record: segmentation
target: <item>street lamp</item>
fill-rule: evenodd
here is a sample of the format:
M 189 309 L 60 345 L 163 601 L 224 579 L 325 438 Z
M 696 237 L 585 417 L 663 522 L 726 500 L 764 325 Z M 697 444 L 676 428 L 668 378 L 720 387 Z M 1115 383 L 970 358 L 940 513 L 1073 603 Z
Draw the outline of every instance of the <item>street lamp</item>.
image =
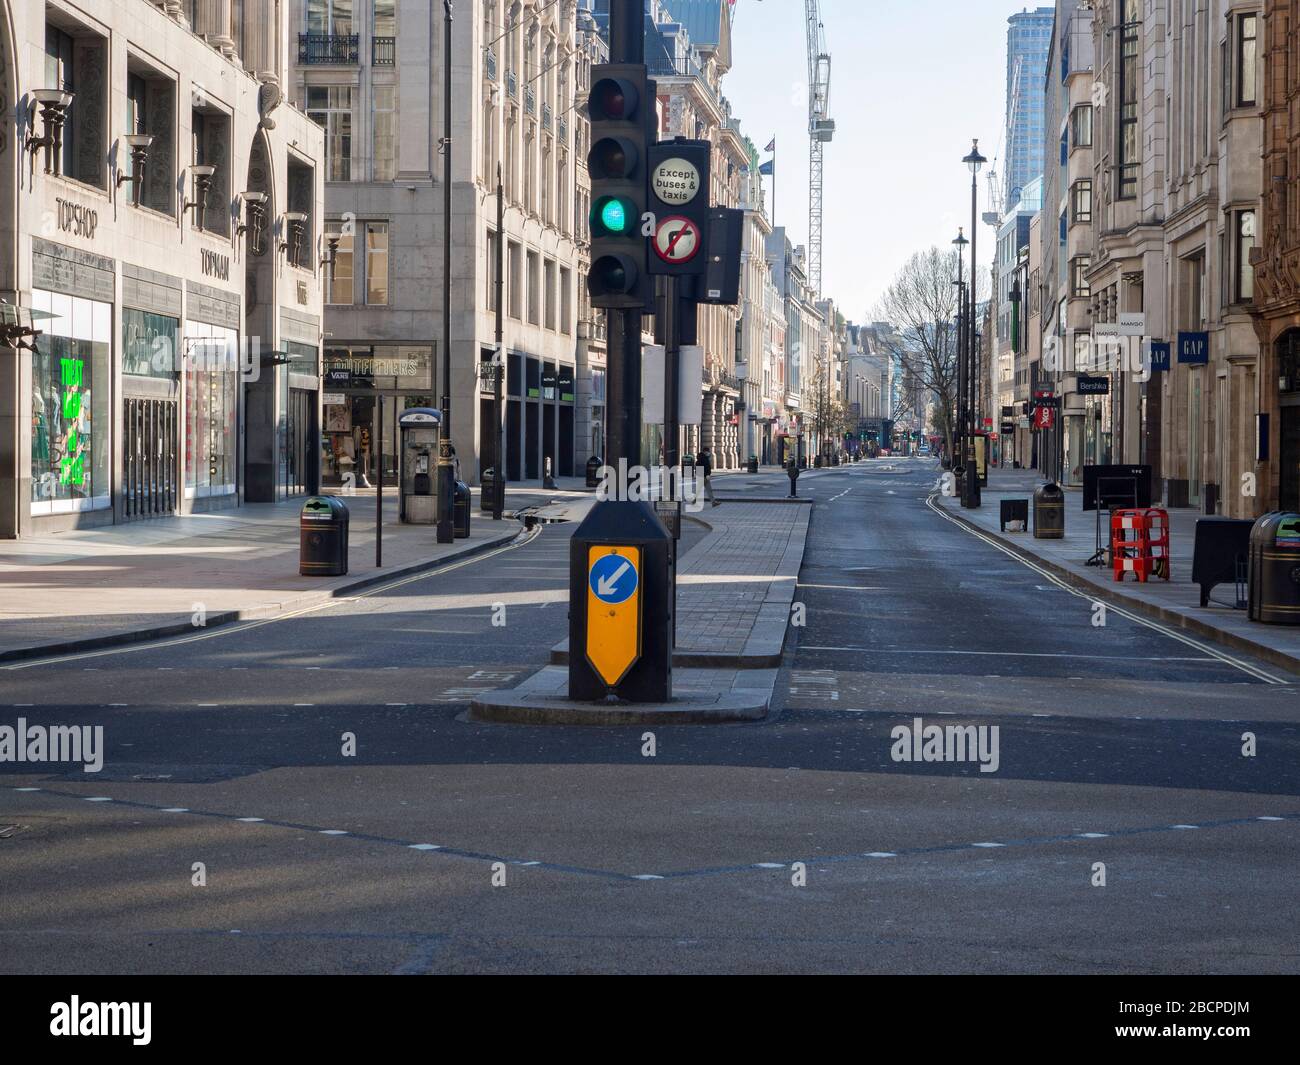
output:
M 453 514 L 455 493 L 454 465 L 452 456 L 450 383 L 451 367 L 450 349 L 451 339 L 450 317 L 451 313 L 452 137 L 452 34 L 453 12 L 451 0 L 444 0 L 444 44 L 443 57 L 444 79 L 444 124 L 442 141 L 443 161 L 444 206 L 443 217 L 444 240 L 442 300 L 443 323 L 442 338 L 443 345 L 442 422 L 440 426 L 437 483 L 439 505 L 437 509 L 436 542 L 440 544 L 454 542 Z M 498 240 L 504 239 L 504 234 L 498 232 Z
M 978 152 L 978 139 L 974 139 L 970 153 L 962 160 L 971 170 L 971 263 L 969 308 L 967 320 L 968 373 L 967 428 L 964 438 L 965 453 L 963 458 L 965 491 L 962 496 L 962 506 L 977 509 L 981 504 L 978 471 L 976 467 L 973 415 L 974 407 L 976 358 L 974 342 L 975 334 L 975 319 L 978 283 L 977 250 L 977 176 L 986 159 Z
M 964 368 L 965 336 L 965 282 L 963 278 L 963 258 L 968 241 L 964 236 L 963 230 L 959 228 L 958 237 L 951 242 L 957 249 L 958 278 L 954 283 L 958 290 L 957 341 L 957 390 L 955 408 L 955 429 L 952 452 L 948 456 L 949 469 L 956 465 L 955 456 L 965 454 L 962 449 L 964 418 L 965 377 Z M 964 484 L 961 493 L 964 495 Z

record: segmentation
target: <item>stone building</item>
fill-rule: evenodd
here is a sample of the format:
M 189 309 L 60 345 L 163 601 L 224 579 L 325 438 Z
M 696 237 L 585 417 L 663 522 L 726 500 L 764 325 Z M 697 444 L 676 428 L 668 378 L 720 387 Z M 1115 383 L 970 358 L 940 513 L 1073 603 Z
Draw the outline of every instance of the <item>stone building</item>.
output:
M 1253 274 L 1255 327 L 1261 348 L 1257 378 L 1259 401 L 1255 443 L 1259 465 L 1257 506 L 1261 512 L 1273 509 L 1300 510 L 1300 214 L 1294 205 L 1300 201 L 1300 132 L 1296 118 L 1300 104 L 1300 70 L 1295 62 L 1295 35 L 1300 24 L 1299 0 L 1270 0 L 1262 5 L 1261 22 L 1256 24 L 1261 75 L 1259 104 L 1263 115 L 1263 189 L 1256 247 L 1248 258 Z M 1242 234 L 1243 244 L 1252 235 Z
M 7 352 L 0 362 L 0 538 L 276 499 L 312 490 L 318 477 L 320 287 L 323 139 L 318 127 L 284 98 L 289 40 L 287 14 L 273 0 L 158 0 L 50 0 L 0 6 L 0 94 L 18 126 L 0 139 L 0 306 Z
M 593 29 L 586 5 L 574 0 L 475 0 L 454 5 L 451 84 L 452 205 L 450 422 L 462 478 L 475 482 L 494 451 L 490 370 L 495 351 L 496 243 L 504 238 L 504 466 L 509 481 L 540 479 L 549 461 L 555 475 L 570 475 L 591 444 L 578 436 L 576 370 L 584 263 L 587 122 L 581 83 L 595 57 L 586 41 Z M 373 475 L 378 454 L 370 435 L 378 396 L 391 402 L 383 450 L 390 475 L 394 470 L 393 414 L 401 407 L 442 404 L 443 282 L 444 10 L 441 4 L 367 0 L 294 0 L 290 6 L 296 37 L 293 95 L 327 132 L 327 232 L 338 239 L 337 259 L 327 290 L 325 370 L 337 411 L 327 415 L 326 483 Z M 497 233 L 497 168 L 505 190 L 505 233 Z

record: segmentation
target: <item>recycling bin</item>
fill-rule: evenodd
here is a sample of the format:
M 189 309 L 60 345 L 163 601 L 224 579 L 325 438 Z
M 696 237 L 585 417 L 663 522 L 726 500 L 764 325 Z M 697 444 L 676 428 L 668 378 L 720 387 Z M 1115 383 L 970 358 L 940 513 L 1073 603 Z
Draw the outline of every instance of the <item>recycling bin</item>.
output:
M 1065 525 L 1064 492 L 1055 482 L 1047 482 L 1035 490 L 1033 498 L 1033 538 L 1044 538 L 1059 539 L 1064 538 Z
M 596 488 L 599 484 L 599 472 L 603 465 L 602 459 L 597 456 L 592 456 L 587 462 L 585 467 L 586 481 L 586 487 L 591 488 Z
M 455 481 L 454 489 L 452 517 L 453 525 L 453 538 L 468 538 L 470 533 L 471 491 L 464 481 Z
M 348 574 L 349 510 L 340 498 L 332 496 L 313 496 L 306 500 L 300 513 L 300 574 L 306 576 L 335 576 Z
M 1274 624 L 1300 624 L 1300 514 L 1279 511 L 1265 514 L 1256 521 L 1250 533 L 1248 568 L 1248 615 L 1251 621 Z

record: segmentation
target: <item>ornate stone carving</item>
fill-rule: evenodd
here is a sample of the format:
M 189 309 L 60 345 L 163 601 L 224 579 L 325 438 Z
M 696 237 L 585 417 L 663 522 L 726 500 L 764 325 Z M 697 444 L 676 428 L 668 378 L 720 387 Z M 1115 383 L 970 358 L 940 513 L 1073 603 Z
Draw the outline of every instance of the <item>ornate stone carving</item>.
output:
M 276 124 L 271 115 L 283 100 L 283 93 L 278 83 L 272 76 L 266 75 L 258 91 L 259 126 L 269 130 L 274 129 Z

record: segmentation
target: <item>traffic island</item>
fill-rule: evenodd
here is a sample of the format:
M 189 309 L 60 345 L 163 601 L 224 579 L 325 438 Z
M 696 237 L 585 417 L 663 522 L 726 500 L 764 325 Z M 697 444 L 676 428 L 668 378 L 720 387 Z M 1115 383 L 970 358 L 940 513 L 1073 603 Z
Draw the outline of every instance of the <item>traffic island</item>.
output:
M 674 697 L 662 703 L 593 702 L 568 699 L 568 669 L 550 665 L 525 680 L 518 688 L 484 693 L 473 699 L 467 719 L 472 722 L 505 724 L 615 726 L 671 725 L 705 725 L 762 721 L 767 716 L 777 671 L 678 670 L 674 672 Z

